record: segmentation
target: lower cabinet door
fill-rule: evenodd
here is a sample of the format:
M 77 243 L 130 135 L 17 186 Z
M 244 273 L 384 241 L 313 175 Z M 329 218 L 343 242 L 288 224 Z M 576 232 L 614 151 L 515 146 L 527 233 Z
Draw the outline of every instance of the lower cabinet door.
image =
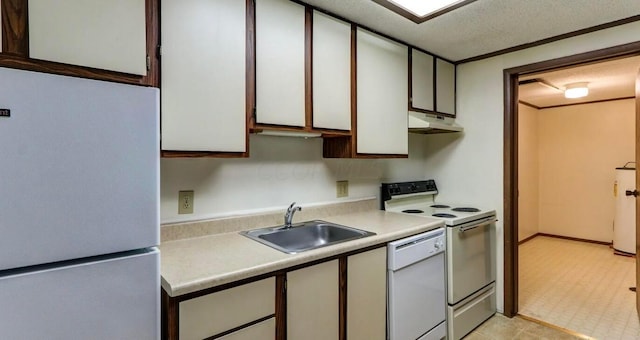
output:
M 287 340 L 326 340 L 339 338 L 339 267 L 338 260 L 331 261 L 322 263 L 287 273 Z
M 265 279 L 183 301 L 179 305 L 179 339 L 184 340 L 197 340 L 204 339 L 224 333 L 231 330 L 275 314 L 275 277 Z
M 386 246 L 347 257 L 347 339 L 385 340 L 386 336 L 386 325 L 387 257 Z
M 275 338 L 276 326 L 275 317 L 266 320 L 248 327 L 242 329 L 232 333 L 219 338 L 217 339 L 232 340 L 272 340 Z

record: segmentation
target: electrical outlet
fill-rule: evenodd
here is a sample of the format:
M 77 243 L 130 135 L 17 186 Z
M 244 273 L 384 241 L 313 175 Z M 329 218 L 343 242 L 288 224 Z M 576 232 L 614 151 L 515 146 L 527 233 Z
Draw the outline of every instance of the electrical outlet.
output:
M 348 186 L 348 181 L 344 180 L 346 181 L 336 181 L 336 196 L 337 198 L 346 197 L 349 195 Z
M 179 195 L 178 202 L 179 204 L 178 209 L 178 213 L 181 214 L 192 214 L 193 212 L 194 198 L 194 192 L 195 191 L 192 190 L 188 191 L 179 191 Z

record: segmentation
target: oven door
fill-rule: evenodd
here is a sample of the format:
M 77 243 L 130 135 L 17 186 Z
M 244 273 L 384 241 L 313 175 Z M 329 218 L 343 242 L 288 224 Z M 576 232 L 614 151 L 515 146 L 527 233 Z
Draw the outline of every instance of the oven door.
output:
M 495 281 L 495 256 L 496 251 L 495 242 L 495 217 L 474 221 L 457 226 L 447 227 L 447 249 L 448 303 L 452 305 Z

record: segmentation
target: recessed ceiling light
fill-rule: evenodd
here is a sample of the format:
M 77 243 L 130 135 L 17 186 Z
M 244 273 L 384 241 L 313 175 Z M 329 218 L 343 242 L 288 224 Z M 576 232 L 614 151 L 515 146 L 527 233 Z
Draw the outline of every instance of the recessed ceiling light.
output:
M 417 23 L 421 23 L 425 21 L 443 14 L 468 4 L 477 0 L 372 0 L 375 2 Z

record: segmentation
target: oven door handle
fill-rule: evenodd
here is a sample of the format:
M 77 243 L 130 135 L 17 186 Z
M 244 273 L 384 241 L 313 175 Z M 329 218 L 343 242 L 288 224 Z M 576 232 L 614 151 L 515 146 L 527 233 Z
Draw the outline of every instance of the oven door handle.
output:
M 470 230 L 489 225 L 495 222 L 495 220 L 492 220 L 484 222 L 478 224 L 469 226 L 465 226 L 459 227 L 459 232 L 463 233 Z

